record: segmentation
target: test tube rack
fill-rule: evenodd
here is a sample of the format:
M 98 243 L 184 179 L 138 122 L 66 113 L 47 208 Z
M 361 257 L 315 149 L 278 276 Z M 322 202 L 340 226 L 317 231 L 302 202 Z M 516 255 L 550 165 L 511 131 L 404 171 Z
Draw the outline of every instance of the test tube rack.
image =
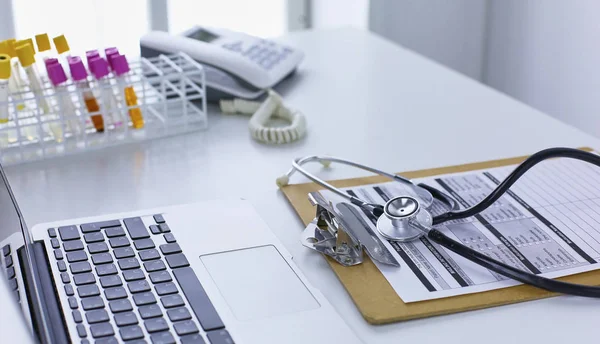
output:
M 146 58 L 140 58 L 129 62 L 130 68 L 130 80 L 138 98 L 138 106 L 127 107 L 123 96 L 119 92 L 114 75 L 110 74 L 110 86 L 102 86 L 92 81 L 91 88 L 95 95 L 100 109 L 96 112 L 88 112 L 82 94 L 82 90 L 69 81 L 64 90 L 56 90 L 50 83 L 47 78 L 43 76 L 44 94 L 38 97 L 25 86 L 20 93 L 22 100 L 14 95 L 8 100 L 9 121 L 0 125 L 0 161 L 4 166 L 86 152 L 112 146 L 192 132 L 207 128 L 205 73 L 203 67 L 184 53 Z M 84 130 L 78 134 L 70 129 L 60 101 L 60 95 L 71 97 L 76 108 L 76 117 Z M 101 92 L 113 92 L 118 102 L 118 110 L 126 121 L 120 125 L 112 123 L 102 96 Z M 144 120 L 144 127 L 140 129 L 133 128 L 128 112 L 133 107 L 140 107 Z M 102 133 L 96 130 L 91 120 L 93 115 L 102 115 L 105 124 Z M 41 96 L 47 99 L 50 110 L 45 112 L 39 105 Z

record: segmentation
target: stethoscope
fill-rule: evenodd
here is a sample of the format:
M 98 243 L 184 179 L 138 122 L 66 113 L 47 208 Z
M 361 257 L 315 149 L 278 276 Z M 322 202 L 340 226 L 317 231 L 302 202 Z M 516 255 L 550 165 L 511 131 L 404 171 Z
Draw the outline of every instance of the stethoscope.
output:
M 455 199 L 446 193 L 423 183 L 418 184 L 400 175 L 383 171 L 347 160 L 328 156 L 309 156 L 297 159 L 292 162 L 292 168 L 284 175 L 276 180 L 279 186 L 286 185 L 293 174 L 297 171 L 312 181 L 377 217 L 376 229 L 384 238 L 394 241 L 407 242 L 425 236 L 432 241 L 469 260 L 492 271 L 523 283 L 554 292 L 589 297 L 600 297 L 600 287 L 576 284 L 550 279 L 516 268 L 494 259 L 450 238 L 434 227 L 449 221 L 466 218 L 477 214 L 488 208 L 510 188 L 525 172 L 538 163 L 547 159 L 563 157 L 585 161 L 600 167 L 600 156 L 580 150 L 568 148 L 551 148 L 537 152 L 522 163 L 488 195 L 478 203 L 466 209 L 461 209 Z M 390 199 L 383 205 L 366 202 L 322 180 L 306 170 L 302 165 L 310 162 L 318 162 L 327 167 L 333 162 L 351 166 L 384 176 L 407 186 L 412 193 L 397 196 Z M 427 210 L 435 201 L 441 202 L 448 211 L 434 216 Z

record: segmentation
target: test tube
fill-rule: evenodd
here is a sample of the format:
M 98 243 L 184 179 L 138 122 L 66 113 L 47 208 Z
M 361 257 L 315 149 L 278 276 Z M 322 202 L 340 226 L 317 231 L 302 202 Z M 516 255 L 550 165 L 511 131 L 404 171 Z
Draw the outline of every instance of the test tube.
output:
M 49 105 L 45 97 L 40 76 L 35 64 L 36 61 L 34 56 L 32 47 L 29 43 L 25 43 L 16 47 L 17 56 L 27 76 L 31 90 L 37 98 L 39 105 L 44 113 L 48 113 L 50 110 Z
M 6 124 L 9 119 L 9 105 L 8 101 L 9 93 L 9 81 L 11 77 L 11 73 L 10 56 L 6 54 L 0 54 L 0 124 Z
M 49 53 L 51 49 L 51 47 L 48 35 L 44 33 L 35 36 L 36 43 L 38 50 L 38 51 L 43 57 L 44 61 L 50 58 Z
M 11 57 L 7 54 L 0 54 L 0 124 L 3 128 L 9 120 L 9 111 L 10 111 L 8 99 L 9 99 L 9 81 L 11 78 L 11 65 L 10 61 Z M 7 146 L 9 139 L 9 134 L 7 130 L 0 131 L 0 145 L 3 147 Z
M 110 47 L 105 49 L 105 55 L 108 62 L 112 70 L 113 68 L 114 70 L 112 59 L 114 56 L 118 56 L 119 54 L 119 52 L 117 48 L 115 47 Z
M 16 53 L 15 46 L 16 39 L 9 39 L 0 43 L 0 51 L 5 54 L 9 55 L 11 58 L 11 74 L 9 79 L 8 84 L 9 91 L 13 100 L 17 103 L 17 110 L 21 110 L 25 109 L 25 105 L 22 92 L 24 88 L 25 84 L 21 76 L 21 70 Z
M 108 77 L 109 71 L 108 64 L 106 60 L 98 56 L 90 60 L 88 67 L 94 76 L 98 83 L 102 96 L 103 111 L 110 115 L 113 124 L 117 127 L 121 126 L 123 124 L 122 117 L 118 108 L 118 101 L 117 101 Z
M 65 71 L 60 63 L 52 63 L 47 66 L 49 79 L 56 91 L 57 100 L 59 105 L 59 110 L 66 121 L 68 126 L 72 132 L 78 135 L 83 132 L 80 121 L 78 120 L 77 115 L 76 107 L 68 91 L 67 84 L 67 77 Z
M 102 115 L 99 113 L 100 109 L 96 98 L 91 88 L 87 78 L 88 74 L 80 57 L 74 56 L 69 58 L 69 65 L 73 81 L 81 93 L 88 112 L 93 115 L 89 116 L 95 128 L 98 132 L 104 132 L 104 121 Z
M 67 64 L 68 63 L 68 59 L 71 55 L 70 52 L 70 48 L 65 36 L 63 35 L 59 35 L 61 36 L 54 37 L 53 40 L 60 62 L 63 63 Z
M 141 110 L 137 105 L 137 101 L 138 99 L 129 75 L 130 68 L 127 60 L 124 55 L 114 55 L 110 58 L 113 64 L 113 69 L 120 91 L 124 96 L 125 103 L 129 109 L 128 111 L 134 128 L 139 129 L 144 127 L 144 121 Z

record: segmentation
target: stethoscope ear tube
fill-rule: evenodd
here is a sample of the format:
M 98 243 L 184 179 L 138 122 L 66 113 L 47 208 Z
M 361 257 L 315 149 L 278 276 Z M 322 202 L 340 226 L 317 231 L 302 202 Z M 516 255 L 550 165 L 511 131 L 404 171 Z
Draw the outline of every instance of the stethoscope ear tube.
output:
M 547 278 L 541 276 L 526 272 L 495 260 L 452 239 L 445 235 L 437 229 L 431 229 L 427 235 L 429 239 L 439 244 L 457 254 L 475 263 L 499 274 L 526 284 L 529 284 L 548 291 L 559 293 L 579 296 L 600 298 L 600 287 L 569 283 Z

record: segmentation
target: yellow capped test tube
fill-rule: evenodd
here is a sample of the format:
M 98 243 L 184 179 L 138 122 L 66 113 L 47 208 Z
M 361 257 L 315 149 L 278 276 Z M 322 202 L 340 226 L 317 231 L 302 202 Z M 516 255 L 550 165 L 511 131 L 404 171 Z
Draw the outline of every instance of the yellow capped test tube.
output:
M 50 110 L 49 106 L 45 97 L 39 74 L 35 64 L 36 61 L 30 43 L 26 43 L 17 46 L 16 51 L 20 62 L 29 80 L 31 90 L 37 98 L 39 105 L 42 109 L 44 113 L 48 113 Z
M 21 77 L 21 73 L 19 63 L 16 55 L 15 44 L 16 39 L 9 39 L 4 41 L 0 42 L 0 53 L 6 54 L 12 59 L 8 61 L 10 62 L 12 60 L 11 72 L 10 77 L 8 83 L 8 88 L 12 98 L 17 104 L 17 110 L 23 110 L 25 106 L 22 93 L 25 83 Z
M 11 57 L 7 54 L 0 54 L 0 124 L 4 124 L 8 122 L 9 118 L 9 105 L 8 101 L 9 97 L 9 86 L 8 86 L 11 75 L 11 68 L 10 61 Z

